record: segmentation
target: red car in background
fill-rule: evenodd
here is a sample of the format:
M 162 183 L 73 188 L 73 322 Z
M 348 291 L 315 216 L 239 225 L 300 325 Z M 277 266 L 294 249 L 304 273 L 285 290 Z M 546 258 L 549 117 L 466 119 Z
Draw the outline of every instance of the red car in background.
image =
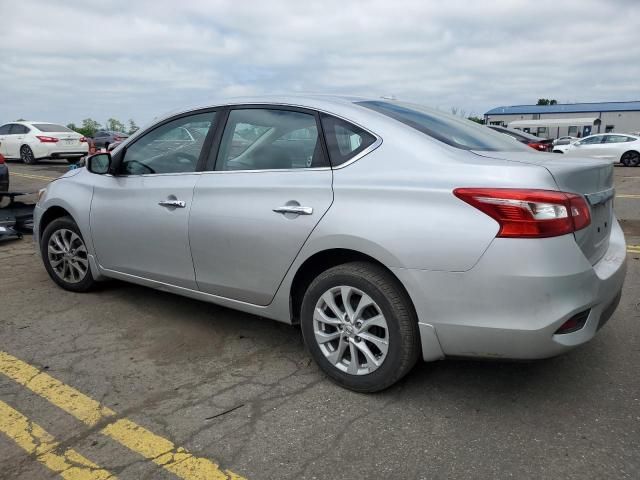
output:
M 9 185 L 9 170 L 5 162 L 5 157 L 0 153 L 0 192 L 4 192 L 8 191 Z
M 495 131 L 508 135 L 521 142 L 538 151 L 551 152 L 553 147 L 553 140 L 539 137 L 533 135 L 522 131 L 494 125 L 489 125 L 488 127 Z

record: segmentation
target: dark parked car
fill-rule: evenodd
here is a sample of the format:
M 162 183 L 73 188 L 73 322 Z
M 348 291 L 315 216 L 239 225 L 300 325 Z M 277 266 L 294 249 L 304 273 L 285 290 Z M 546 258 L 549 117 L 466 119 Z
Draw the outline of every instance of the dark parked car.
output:
M 96 148 L 108 148 L 110 144 L 117 142 L 121 142 L 129 136 L 129 135 L 122 132 L 113 131 L 105 130 L 99 130 L 93 137 L 93 143 Z
M 551 152 L 553 147 L 553 140 L 539 137 L 533 135 L 522 131 L 494 125 L 489 125 L 488 127 L 495 131 L 508 135 L 536 150 L 546 152 Z
M 9 185 L 9 170 L 5 162 L 5 157 L 0 153 L 0 192 L 4 192 L 8 191 Z

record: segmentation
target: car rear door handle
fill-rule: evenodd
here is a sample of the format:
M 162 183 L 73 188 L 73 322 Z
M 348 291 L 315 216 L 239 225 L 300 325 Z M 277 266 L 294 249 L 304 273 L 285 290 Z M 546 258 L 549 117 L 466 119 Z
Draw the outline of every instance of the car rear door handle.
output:
M 158 205 L 165 207 L 181 208 L 185 208 L 186 207 L 186 203 L 185 201 L 177 200 L 165 200 L 158 202 Z
M 300 215 L 313 215 L 313 208 L 309 207 L 290 205 L 286 205 L 273 209 L 274 212 L 283 214 L 290 213 Z

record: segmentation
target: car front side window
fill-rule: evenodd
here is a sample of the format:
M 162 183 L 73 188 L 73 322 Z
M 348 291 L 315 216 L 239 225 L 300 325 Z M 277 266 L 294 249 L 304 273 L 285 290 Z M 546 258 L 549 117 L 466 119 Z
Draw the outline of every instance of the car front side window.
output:
M 319 139 L 316 119 L 313 114 L 290 110 L 261 108 L 231 109 L 221 142 L 216 162 L 216 170 L 228 171 L 249 170 L 273 170 L 311 168 L 328 166 Z
M 181 117 L 163 124 L 147 133 L 126 149 L 120 169 L 121 173 L 125 175 L 182 173 L 196 172 L 198 162 L 207 134 L 214 124 L 216 112 L 206 112 Z

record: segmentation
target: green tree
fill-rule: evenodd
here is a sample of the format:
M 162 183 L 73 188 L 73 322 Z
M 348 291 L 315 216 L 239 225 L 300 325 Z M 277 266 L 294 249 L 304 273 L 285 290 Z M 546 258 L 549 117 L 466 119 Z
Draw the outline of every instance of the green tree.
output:
M 101 127 L 100 123 L 90 118 L 82 119 L 82 126 L 76 129 L 77 132 L 87 137 L 93 137 L 95 134 Z
M 479 117 L 475 116 L 469 116 L 468 119 L 479 124 L 485 124 L 485 122 L 484 118 Z
M 123 123 L 118 120 L 113 118 L 109 118 L 106 123 L 108 131 L 109 130 L 119 132 L 123 132 L 125 131 L 125 127 Z
M 553 99 L 539 98 L 537 102 L 537 105 L 555 105 L 558 103 L 557 100 Z
M 74 131 L 77 131 L 78 129 L 78 128 L 74 123 L 70 123 L 66 125 L 66 127 Z
M 133 119 L 129 119 L 128 124 L 129 124 L 129 128 L 128 133 L 130 135 L 136 132 L 139 128 Z

